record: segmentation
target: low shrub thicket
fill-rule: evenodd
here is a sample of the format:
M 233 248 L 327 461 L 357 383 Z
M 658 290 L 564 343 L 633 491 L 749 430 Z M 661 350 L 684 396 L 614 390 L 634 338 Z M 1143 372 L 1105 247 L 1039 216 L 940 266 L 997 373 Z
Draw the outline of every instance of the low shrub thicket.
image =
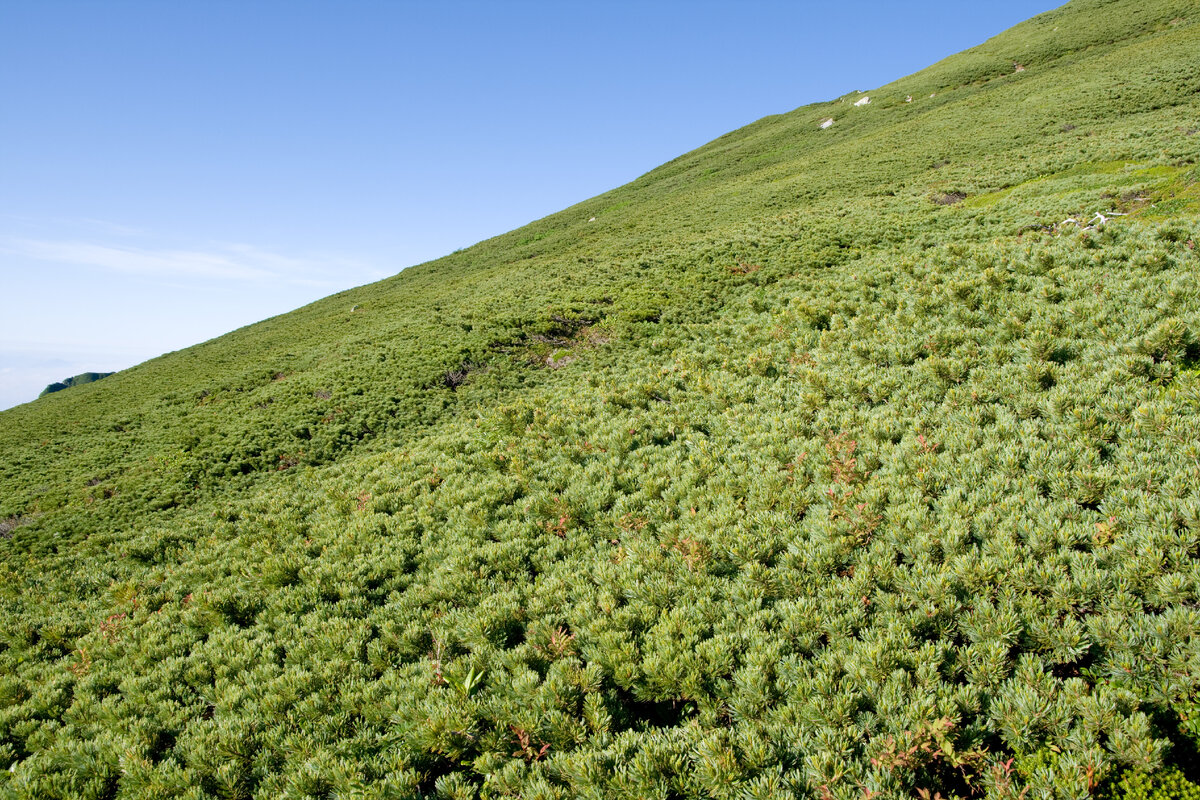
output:
M 870 107 L 837 101 L 758 122 L 600 198 L 444 259 L 0 416 L 0 768 L 0 791 L 15 797 L 970 797 L 1173 797 L 1194 794 L 1200 647 L 1200 305 L 1194 187 L 1197 28 L 1167 2 L 1075 3 L 875 94 Z M 1021 74 L 989 70 L 1034 43 Z M 1087 218 L 1119 202 L 1125 215 L 1088 231 Z M 903 103 L 905 85 L 937 87 L 929 103 Z

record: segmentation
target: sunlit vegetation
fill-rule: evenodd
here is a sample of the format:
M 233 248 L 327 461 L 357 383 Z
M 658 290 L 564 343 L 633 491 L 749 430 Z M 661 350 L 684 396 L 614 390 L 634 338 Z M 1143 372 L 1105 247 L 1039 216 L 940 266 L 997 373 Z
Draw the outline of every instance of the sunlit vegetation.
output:
M 1192 2 L 1076 2 L 885 88 L 757 121 L 605 195 L 443 259 L 0 415 L 0 789 L 15 798 L 534 797 L 545 798 L 1196 797 L 1200 739 L 1200 213 L 1200 15 Z

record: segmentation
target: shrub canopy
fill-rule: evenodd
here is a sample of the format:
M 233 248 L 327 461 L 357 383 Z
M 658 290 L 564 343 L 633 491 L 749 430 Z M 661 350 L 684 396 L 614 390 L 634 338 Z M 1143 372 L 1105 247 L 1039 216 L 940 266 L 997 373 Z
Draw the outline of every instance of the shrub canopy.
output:
M 1191 796 L 1200 730 L 1200 440 L 1200 188 L 1200 17 L 1193 2 L 1077 0 L 889 86 L 759 120 L 606 194 L 450 256 L 0 415 L 0 767 L 0 791 L 14 797 L 936 797 Z

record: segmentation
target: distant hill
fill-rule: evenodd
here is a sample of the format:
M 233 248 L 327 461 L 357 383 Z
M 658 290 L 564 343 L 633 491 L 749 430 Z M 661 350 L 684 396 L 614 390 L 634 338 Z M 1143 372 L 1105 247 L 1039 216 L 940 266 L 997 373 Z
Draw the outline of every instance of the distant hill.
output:
M 50 384 L 40 393 L 39 397 L 66 389 L 75 386 L 93 382 L 111 376 L 115 372 L 96 373 L 98 372 L 85 372 L 58 382 Z
M 465 250 L 115 374 L 84 391 L 64 392 L 0 413 L 0 795 L 21 798 L 632 798 L 1196 797 L 1200 721 L 1200 12 L 1194 0 L 1076 0 L 895 83 L 760 119 L 602 195 Z

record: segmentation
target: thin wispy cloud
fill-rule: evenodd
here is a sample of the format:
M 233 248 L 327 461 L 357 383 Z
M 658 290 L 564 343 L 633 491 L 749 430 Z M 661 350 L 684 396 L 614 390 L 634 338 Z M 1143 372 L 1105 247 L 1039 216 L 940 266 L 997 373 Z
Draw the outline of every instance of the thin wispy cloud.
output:
M 193 278 L 227 281 L 282 281 L 294 284 L 324 286 L 339 283 L 336 279 L 348 273 L 360 274 L 379 272 L 359 262 L 342 258 L 297 258 L 270 252 L 251 245 L 235 243 L 218 244 L 207 250 L 161 249 L 74 240 L 56 240 L 19 237 L 0 237 L 0 253 L 15 257 L 166 279 Z
M 0 213 L 0 222 L 7 228 L 19 228 L 38 236 L 38 232 L 67 230 L 88 231 L 87 235 L 94 235 L 128 237 L 143 237 L 150 234 L 146 229 L 108 220 L 91 217 L 53 217 L 8 213 Z
M 44 338 L 22 337 L 18 335 L 7 335 L 0 342 L 0 367 L 7 365 L 29 361 L 41 363 L 65 353 L 81 358 L 96 356 L 107 357 L 118 357 L 124 360 L 130 357 L 143 356 L 147 348 L 144 343 L 125 341 L 98 341 L 81 337 L 48 337 Z
M 127 237 L 134 236 L 143 236 L 147 234 L 147 231 L 141 228 L 120 224 L 105 220 L 92 218 L 81 218 L 79 221 L 81 225 L 88 226 L 98 231 L 112 235 Z

